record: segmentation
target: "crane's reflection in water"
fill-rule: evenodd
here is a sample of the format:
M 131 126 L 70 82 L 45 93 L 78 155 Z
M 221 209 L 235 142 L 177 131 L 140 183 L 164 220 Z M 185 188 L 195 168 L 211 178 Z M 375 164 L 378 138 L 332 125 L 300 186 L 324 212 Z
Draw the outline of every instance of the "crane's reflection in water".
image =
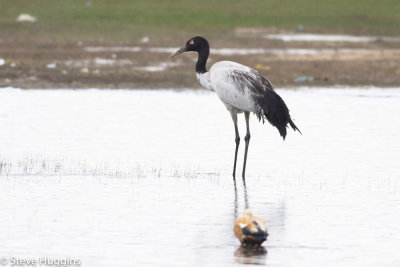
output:
M 264 265 L 266 264 L 266 260 L 267 250 L 262 246 L 241 246 L 236 249 L 236 250 L 234 254 L 236 263 L 247 264 L 251 264 Z
M 236 179 L 233 179 L 234 189 L 234 222 L 238 216 L 238 206 L 239 208 L 238 199 L 238 191 L 237 186 Z M 242 180 L 243 184 L 244 200 L 244 210 L 249 209 L 249 206 L 247 189 L 245 180 Z
M 266 265 L 266 260 L 267 250 L 262 246 L 245 246 L 241 245 L 234 251 L 235 262 L 242 264 L 249 264 Z M 234 222 L 238 216 L 238 209 L 239 205 L 238 196 L 238 190 L 237 186 L 236 179 L 233 179 L 234 189 Z M 244 204 L 244 210 L 250 209 L 248 198 L 248 193 L 245 180 L 242 180 L 243 184 Z

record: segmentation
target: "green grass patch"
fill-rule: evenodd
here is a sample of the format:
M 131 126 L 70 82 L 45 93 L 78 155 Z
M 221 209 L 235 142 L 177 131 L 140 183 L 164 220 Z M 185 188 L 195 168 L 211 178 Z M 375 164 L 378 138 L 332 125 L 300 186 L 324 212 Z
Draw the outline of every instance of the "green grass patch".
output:
M 0 0 L 0 35 L 4 38 L 14 36 L 19 37 L 27 36 L 53 38 L 71 38 L 102 39 L 115 38 L 128 40 L 146 34 L 172 34 L 207 31 L 219 32 L 238 27 L 275 27 L 285 29 L 292 29 L 301 24 L 305 26 L 337 31 L 365 32 L 375 34 L 393 34 L 400 33 L 400 0 L 323 0 L 249 0 L 245 1 L 209 0 L 196 1 L 188 0 L 167 1 L 163 0 L 149 0 L 145 1 L 123 0 L 108 1 L 104 0 L 38 0 L 34 1 L 18 0 Z M 37 17 L 38 21 L 34 23 L 16 23 L 16 17 L 22 13 L 27 13 Z

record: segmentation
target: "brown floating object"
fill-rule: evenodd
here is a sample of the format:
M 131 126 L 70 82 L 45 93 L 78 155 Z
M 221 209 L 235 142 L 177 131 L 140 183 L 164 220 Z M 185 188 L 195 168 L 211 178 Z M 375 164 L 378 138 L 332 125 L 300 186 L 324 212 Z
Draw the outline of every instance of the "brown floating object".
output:
M 268 235 L 267 230 L 266 222 L 263 218 L 256 216 L 252 215 L 251 211 L 246 210 L 243 215 L 236 220 L 234 226 L 234 232 L 239 241 L 243 244 L 241 245 L 257 246 L 261 245 L 267 238 Z

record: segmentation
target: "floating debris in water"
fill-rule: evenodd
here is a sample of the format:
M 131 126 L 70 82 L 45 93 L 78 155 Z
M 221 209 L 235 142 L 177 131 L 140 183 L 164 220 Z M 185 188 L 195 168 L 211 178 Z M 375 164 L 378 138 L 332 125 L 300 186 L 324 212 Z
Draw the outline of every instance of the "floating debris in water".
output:
M 252 211 L 246 210 L 243 215 L 236 220 L 234 224 L 234 232 L 237 238 L 243 245 L 254 246 L 254 245 L 259 246 L 267 239 L 268 235 L 267 231 L 267 227 L 265 219 L 257 216 L 253 216 Z
M 2 58 L 0 58 L 0 66 L 6 65 L 5 64 L 5 60 Z
M 36 22 L 37 20 L 34 16 L 27 14 L 20 14 L 17 18 L 17 22 Z

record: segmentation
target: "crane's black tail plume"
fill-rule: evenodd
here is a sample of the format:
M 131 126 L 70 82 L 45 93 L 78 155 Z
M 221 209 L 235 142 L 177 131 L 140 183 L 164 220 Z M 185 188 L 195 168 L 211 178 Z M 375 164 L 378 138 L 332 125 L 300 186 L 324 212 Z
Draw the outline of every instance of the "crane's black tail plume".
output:
M 294 123 L 290 117 L 290 114 L 289 116 L 289 122 L 290 126 L 294 129 L 293 130 L 297 131 L 296 130 L 302 135 L 301 131 L 300 131 L 296 125 Z
M 277 128 L 281 136 L 282 136 L 284 140 L 287 134 L 287 128 L 288 123 L 295 131 L 297 130 L 301 135 L 301 132 L 291 119 L 288 108 L 282 98 L 273 90 L 266 90 L 260 95 L 254 96 L 254 99 L 258 107 L 258 111 L 256 114 L 259 120 L 263 119 L 263 124 L 265 119 L 270 123 Z

